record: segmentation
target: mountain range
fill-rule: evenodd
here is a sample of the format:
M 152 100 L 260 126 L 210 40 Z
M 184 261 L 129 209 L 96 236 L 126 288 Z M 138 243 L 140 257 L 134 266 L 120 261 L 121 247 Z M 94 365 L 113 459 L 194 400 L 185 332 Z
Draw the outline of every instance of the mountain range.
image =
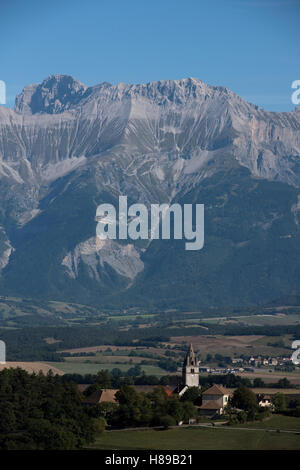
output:
M 26 86 L 16 100 L 14 110 L 0 105 L 0 294 L 64 301 L 107 307 L 129 307 L 195 309 L 212 306 L 240 306 L 265 304 L 285 296 L 300 294 L 300 106 L 291 112 L 273 113 L 247 102 L 225 87 L 210 86 L 198 79 L 167 80 L 136 85 L 103 83 L 89 88 L 68 75 L 53 75 L 39 84 Z M 95 237 L 96 229 L 95 215 L 98 204 L 108 202 L 117 205 L 119 195 L 126 195 L 130 204 L 140 201 L 148 206 L 155 203 L 200 203 L 205 205 L 205 244 L 202 250 L 189 252 L 184 249 L 184 240 L 123 241 L 113 240 L 101 241 Z

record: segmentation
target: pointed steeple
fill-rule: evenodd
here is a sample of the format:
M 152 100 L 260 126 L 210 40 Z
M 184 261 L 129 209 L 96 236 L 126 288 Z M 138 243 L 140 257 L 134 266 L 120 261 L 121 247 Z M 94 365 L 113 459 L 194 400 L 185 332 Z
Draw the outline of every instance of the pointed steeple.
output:
M 189 387 L 194 386 L 199 387 L 199 361 L 198 361 L 193 348 L 192 344 L 190 344 L 186 356 L 184 360 L 182 372 L 182 381 L 183 385 Z
M 190 343 L 188 351 L 184 361 L 184 366 L 195 366 L 197 365 L 197 361 L 192 344 L 193 343 Z

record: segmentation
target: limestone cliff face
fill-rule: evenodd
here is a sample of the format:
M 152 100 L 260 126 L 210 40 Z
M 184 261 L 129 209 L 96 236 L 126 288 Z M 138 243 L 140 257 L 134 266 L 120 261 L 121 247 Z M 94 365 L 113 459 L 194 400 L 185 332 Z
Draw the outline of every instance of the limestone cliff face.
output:
M 105 263 L 113 269 L 121 276 L 132 280 L 139 272 L 143 270 L 144 265 L 140 258 L 139 251 L 131 244 L 121 245 L 113 240 L 101 240 L 97 237 L 93 237 L 77 245 L 73 251 L 68 253 L 62 261 L 62 265 L 66 267 L 69 275 L 74 279 L 78 277 L 80 263 L 86 264 L 90 277 L 101 283 L 100 271 L 105 269 Z
M 117 198 L 119 194 L 126 194 L 132 202 L 143 202 L 148 205 L 157 202 L 169 202 L 193 193 L 217 175 L 248 168 L 251 178 L 272 182 L 282 182 L 297 192 L 300 185 L 300 109 L 286 113 L 271 113 L 247 102 L 226 88 L 210 86 L 198 79 L 169 80 L 136 85 L 103 83 L 89 88 L 68 75 L 53 75 L 39 84 L 27 86 L 17 98 L 14 111 L 0 106 L 0 220 L 6 245 L 0 253 L 0 265 L 4 278 L 12 261 L 19 264 L 17 250 L 25 250 L 26 242 L 39 233 L 43 234 L 74 215 L 76 207 L 71 204 L 72 197 L 80 204 L 89 199 L 94 204 L 92 213 L 100 201 Z M 93 240 L 95 232 L 92 226 L 83 235 L 74 231 L 65 242 L 62 234 L 60 243 L 66 245 L 55 261 L 70 279 L 78 279 L 78 265 L 86 265 L 89 278 L 100 282 L 99 272 L 105 270 L 107 265 L 130 283 L 144 268 L 143 257 L 135 245 L 122 246 L 115 242 L 100 247 Z M 297 222 L 298 205 L 294 200 L 288 209 Z M 266 226 L 278 217 L 272 214 L 269 220 L 261 223 Z M 224 204 L 229 200 L 228 192 L 220 196 Z M 230 181 L 233 189 L 238 181 Z

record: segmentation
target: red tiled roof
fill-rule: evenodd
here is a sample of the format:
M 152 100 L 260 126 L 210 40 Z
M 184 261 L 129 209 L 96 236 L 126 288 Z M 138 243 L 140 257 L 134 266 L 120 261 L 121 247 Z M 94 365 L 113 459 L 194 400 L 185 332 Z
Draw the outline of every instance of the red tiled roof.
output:
M 136 392 L 141 393 L 141 392 L 146 393 L 152 393 L 155 389 L 159 388 L 163 388 L 168 396 L 173 395 L 171 394 L 176 393 L 176 387 L 168 386 L 170 385 L 165 386 L 159 385 L 132 385 L 131 387 L 135 389 Z
M 106 389 L 102 390 L 102 393 L 100 397 L 100 403 L 105 402 L 117 403 L 115 396 L 118 390 L 114 389 Z
M 203 395 L 229 395 L 229 391 L 227 389 L 220 385 L 215 384 L 210 388 L 204 392 L 203 391 Z
M 167 385 L 168 386 L 164 386 L 165 391 L 167 395 L 168 396 L 172 396 L 170 395 L 176 394 L 176 387 L 172 387 Z
M 89 396 L 84 399 L 84 403 L 91 404 L 96 404 L 106 402 L 116 403 L 115 395 L 118 390 L 114 389 L 104 389 L 102 390 L 98 390 L 93 393 Z

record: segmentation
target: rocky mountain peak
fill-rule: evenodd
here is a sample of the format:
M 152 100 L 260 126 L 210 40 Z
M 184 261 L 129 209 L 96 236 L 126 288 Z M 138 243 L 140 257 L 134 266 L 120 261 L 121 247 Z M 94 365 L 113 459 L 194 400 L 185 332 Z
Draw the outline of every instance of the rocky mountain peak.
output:
M 25 87 L 21 93 L 16 98 L 14 110 L 18 113 L 30 115 L 39 113 L 58 114 L 77 105 L 81 101 L 82 105 L 91 100 L 98 99 L 106 101 L 119 101 L 124 99 L 137 100 L 146 100 L 153 103 L 166 106 L 170 104 L 177 105 L 184 105 L 189 102 L 197 103 L 202 102 L 208 98 L 222 98 L 224 102 L 237 96 L 228 89 L 223 87 L 211 86 L 196 78 L 188 78 L 173 80 L 166 80 L 154 81 L 143 84 L 126 84 L 121 82 L 115 85 L 105 82 L 88 88 L 88 87 L 72 77 L 67 75 L 52 75 L 44 80 L 41 84 L 33 84 Z
M 51 114 L 56 114 L 61 112 L 75 104 L 81 99 L 87 88 L 85 85 L 68 75 L 52 75 L 44 80 L 40 85 L 36 84 L 25 87 L 21 93 L 16 98 L 14 110 L 19 113 L 26 114 L 46 113 Z

